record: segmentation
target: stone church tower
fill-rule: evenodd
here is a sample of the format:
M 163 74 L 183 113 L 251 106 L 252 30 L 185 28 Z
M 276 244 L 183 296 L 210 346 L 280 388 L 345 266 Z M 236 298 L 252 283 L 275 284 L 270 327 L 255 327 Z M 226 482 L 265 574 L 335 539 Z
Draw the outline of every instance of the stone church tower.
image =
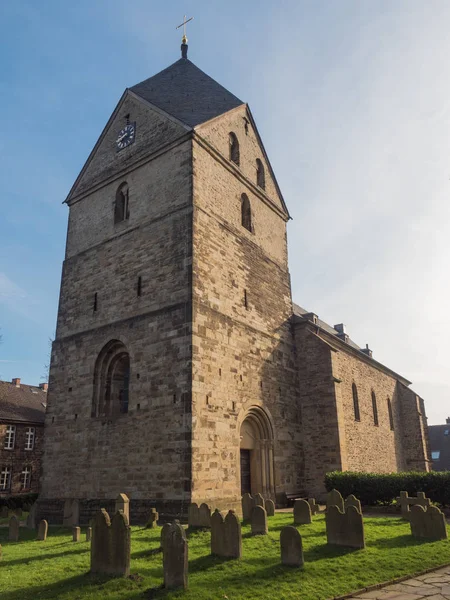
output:
M 239 508 L 242 491 L 260 492 L 281 504 L 290 494 L 323 492 L 323 475 L 328 469 L 352 467 L 345 411 L 353 405 L 352 396 L 338 390 L 339 373 L 359 361 L 378 374 L 383 366 L 330 331 L 292 303 L 287 257 L 286 222 L 290 217 L 248 106 L 188 61 L 184 44 L 183 58 L 153 77 L 125 91 L 68 196 L 69 221 L 56 333 L 51 363 L 40 508 L 49 520 L 60 521 L 65 499 L 80 499 L 81 521 L 86 521 L 95 508 L 108 506 L 121 491 L 131 498 L 131 519 L 144 520 L 151 505 L 167 516 L 186 514 L 188 503 L 205 501 L 217 508 Z M 405 468 L 403 419 L 396 387 L 408 385 L 389 370 L 390 391 L 399 432 L 386 451 L 394 454 L 391 469 Z M 426 442 L 417 416 L 413 429 L 422 443 L 414 468 L 426 468 Z M 346 356 L 350 350 L 355 354 L 337 364 L 335 355 Z

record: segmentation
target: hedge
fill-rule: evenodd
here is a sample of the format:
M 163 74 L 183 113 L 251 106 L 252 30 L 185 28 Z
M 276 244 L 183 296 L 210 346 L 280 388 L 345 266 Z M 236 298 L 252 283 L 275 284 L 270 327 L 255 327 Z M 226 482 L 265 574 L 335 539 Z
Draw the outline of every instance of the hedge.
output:
M 404 472 L 383 474 L 371 473 L 334 471 L 325 474 L 325 486 L 328 492 L 334 488 L 340 491 L 344 498 L 351 494 L 359 498 L 364 505 L 391 504 L 399 495 L 401 491 L 407 491 L 410 496 L 415 495 L 419 491 L 424 492 L 428 498 L 444 507 L 450 505 L 450 471 L 436 472 Z
M 0 498 L 0 507 L 7 506 L 9 509 L 14 510 L 20 508 L 23 510 L 27 511 L 38 498 L 38 493 L 31 493 L 29 494 L 23 494 L 16 496 L 12 496 Z

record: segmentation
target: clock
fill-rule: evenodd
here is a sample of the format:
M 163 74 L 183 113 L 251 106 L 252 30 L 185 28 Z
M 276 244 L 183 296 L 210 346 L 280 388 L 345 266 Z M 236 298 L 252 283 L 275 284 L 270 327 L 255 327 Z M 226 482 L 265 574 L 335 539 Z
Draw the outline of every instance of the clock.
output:
M 116 141 L 117 152 L 121 150 L 133 143 L 135 140 L 136 122 L 132 123 L 129 123 L 119 132 Z

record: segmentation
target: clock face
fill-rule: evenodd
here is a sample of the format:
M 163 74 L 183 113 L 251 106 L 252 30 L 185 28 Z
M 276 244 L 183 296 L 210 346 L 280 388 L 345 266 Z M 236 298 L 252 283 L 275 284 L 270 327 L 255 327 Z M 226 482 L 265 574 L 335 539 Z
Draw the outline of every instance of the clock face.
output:
M 119 151 L 133 143 L 135 139 L 136 123 L 128 123 L 119 133 L 116 142 L 117 150 Z

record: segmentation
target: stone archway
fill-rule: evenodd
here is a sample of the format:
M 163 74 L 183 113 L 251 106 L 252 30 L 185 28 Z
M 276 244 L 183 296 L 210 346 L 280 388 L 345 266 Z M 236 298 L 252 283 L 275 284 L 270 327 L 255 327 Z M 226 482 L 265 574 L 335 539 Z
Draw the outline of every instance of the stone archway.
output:
M 275 498 L 275 486 L 273 454 L 273 429 L 267 414 L 262 408 L 255 406 L 250 408 L 241 425 L 240 432 L 240 466 L 241 494 L 248 492 L 252 494 L 260 493 L 266 498 Z

